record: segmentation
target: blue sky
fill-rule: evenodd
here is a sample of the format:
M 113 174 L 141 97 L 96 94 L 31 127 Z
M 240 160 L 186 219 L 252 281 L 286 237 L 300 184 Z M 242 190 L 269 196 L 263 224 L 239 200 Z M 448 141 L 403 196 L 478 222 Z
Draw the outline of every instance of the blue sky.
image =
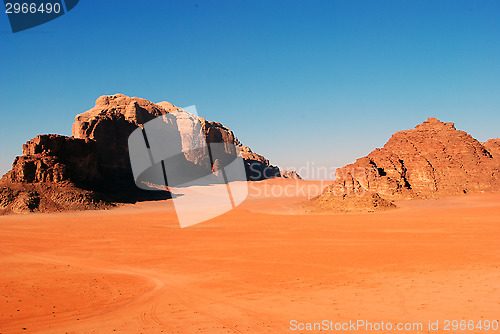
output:
M 75 115 L 91 108 L 99 95 L 119 93 L 146 98 L 156 102 L 167 100 L 179 106 L 196 105 L 200 115 L 210 120 L 217 120 L 232 129 L 243 143 L 281 167 L 301 167 L 307 163 L 329 167 L 345 165 L 383 145 L 393 132 L 413 127 L 431 116 L 455 123 L 457 128 L 465 130 L 481 141 L 500 136 L 500 1 L 390 1 L 386 0 L 360 1 L 236 1 L 98 1 L 81 0 L 68 14 L 41 26 L 14 35 L 10 30 L 6 14 L 0 12 L 1 70 L 0 174 L 8 171 L 15 156 L 21 154 L 21 145 L 38 134 L 51 133 L 70 135 Z

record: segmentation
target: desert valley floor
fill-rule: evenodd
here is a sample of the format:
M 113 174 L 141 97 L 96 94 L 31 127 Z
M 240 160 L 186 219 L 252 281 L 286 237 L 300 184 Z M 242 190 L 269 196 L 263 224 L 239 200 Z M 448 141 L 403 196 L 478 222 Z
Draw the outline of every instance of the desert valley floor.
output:
M 304 213 L 300 205 L 304 197 L 265 197 L 255 195 L 259 187 L 310 184 L 305 181 L 270 180 L 252 184 L 251 196 L 238 208 L 204 223 L 182 229 L 178 228 L 172 205 L 168 200 L 128 205 L 107 211 L 48 214 L 13 215 L 0 217 L 0 333 L 42 332 L 47 333 L 238 333 L 291 333 L 290 321 L 313 322 L 326 319 L 338 322 L 361 319 L 374 322 L 421 322 L 425 324 L 430 320 L 500 320 L 500 194 L 481 194 L 436 200 L 399 202 L 400 209 L 371 214 L 324 215 Z

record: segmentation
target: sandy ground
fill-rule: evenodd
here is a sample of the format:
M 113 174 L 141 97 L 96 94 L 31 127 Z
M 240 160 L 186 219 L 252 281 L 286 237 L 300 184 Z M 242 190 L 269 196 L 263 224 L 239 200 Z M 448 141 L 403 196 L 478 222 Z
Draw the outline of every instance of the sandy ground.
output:
M 423 323 L 423 328 L 406 332 L 491 333 L 496 331 L 444 330 L 445 320 L 500 320 L 500 195 L 486 194 L 439 200 L 402 202 L 400 209 L 383 213 L 340 215 L 306 215 L 299 204 L 307 198 L 302 192 L 290 197 L 275 191 L 274 195 L 263 190 L 289 185 L 289 196 L 299 187 L 318 184 L 310 182 L 265 181 L 252 185 L 251 196 L 239 208 L 204 223 L 183 229 L 178 228 L 172 205 L 167 201 L 130 205 L 108 211 L 0 217 L 0 333 L 42 332 L 47 333 L 240 333 L 266 333 L 307 332 L 294 329 L 290 321 L 304 324 L 326 320 L 340 323 L 359 320 L 375 323 Z M 428 320 L 439 321 L 439 331 L 428 331 Z M 358 328 L 355 333 L 367 332 L 366 328 Z

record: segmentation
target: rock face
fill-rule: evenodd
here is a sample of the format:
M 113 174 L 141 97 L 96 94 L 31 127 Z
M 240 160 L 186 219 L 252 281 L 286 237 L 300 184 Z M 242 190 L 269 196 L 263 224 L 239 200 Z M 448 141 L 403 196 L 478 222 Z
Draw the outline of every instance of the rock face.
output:
M 500 139 L 493 139 L 483 144 L 465 132 L 456 130 L 453 123 L 444 123 L 435 118 L 430 118 L 414 129 L 397 132 L 389 140 L 383 148 L 375 150 L 365 157 L 359 159 L 354 163 L 337 170 L 335 183 L 324 191 L 320 198 L 333 200 L 337 197 L 351 197 L 361 193 L 375 193 L 388 200 L 408 198 L 421 198 L 440 197 L 468 193 L 500 190 Z
M 128 137 L 138 127 L 159 116 L 175 113 L 181 114 L 179 128 L 183 147 L 198 144 L 193 142 L 189 135 L 195 126 L 203 133 L 208 143 L 229 143 L 237 146 L 245 162 L 249 181 L 279 176 L 279 168 L 270 165 L 268 160 L 252 151 L 238 141 L 233 132 L 219 123 L 209 121 L 190 114 L 167 102 L 153 103 L 144 99 L 117 94 L 101 96 L 97 99 L 94 108 L 76 116 L 72 129 L 73 137 L 68 137 L 57 135 L 40 135 L 23 145 L 23 155 L 14 159 L 13 168 L 0 181 L 0 213 L 100 208 L 108 206 L 115 202 L 131 202 L 150 199 L 168 198 L 168 192 L 157 192 L 140 190 L 135 185 L 131 169 L 128 151 Z M 198 150 L 191 154 L 186 153 L 186 159 L 197 165 L 206 165 L 211 168 L 211 163 Z M 69 194 L 66 199 L 56 199 L 63 193 Z
M 97 178 L 99 174 L 97 162 L 95 159 L 95 144 L 94 142 L 57 135 L 40 135 L 23 145 L 23 156 L 17 157 L 13 164 L 13 169 L 3 177 L 12 182 L 24 182 L 28 183 L 45 182 L 58 182 L 70 180 L 78 182 Z

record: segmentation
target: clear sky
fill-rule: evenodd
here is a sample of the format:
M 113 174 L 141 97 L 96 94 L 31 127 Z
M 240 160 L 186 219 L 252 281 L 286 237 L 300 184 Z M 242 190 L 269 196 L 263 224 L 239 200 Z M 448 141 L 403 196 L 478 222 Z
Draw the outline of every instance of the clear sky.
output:
M 119 93 L 146 98 L 155 102 L 166 100 L 179 106 L 196 105 L 199 114 L 207 119 L 219 121 L 234 131 L 241 141 L 279 166 L 299 168 L 307 163 L 328 167 L 345 165 L 383 145 L 393 132 L 413 127 L 431 116 L 455 123 L 457 128 L 465 130 L 481 141 L 500 136 L 500 1 L 406 1 L 402 0 L 342 1 L 262 1 L 254 0 L 102 1 L 80 0 L 79 4 L 66 15 L 34 29 L 12 34 L 4 9 L 0 14 L 1 64 L 0 174 L 8 171 L 15 156 L 21 154 L 22 144 L 38 134 L 51 133 L 70 135 L 75 115 L 91 108 L 99 95 Z

